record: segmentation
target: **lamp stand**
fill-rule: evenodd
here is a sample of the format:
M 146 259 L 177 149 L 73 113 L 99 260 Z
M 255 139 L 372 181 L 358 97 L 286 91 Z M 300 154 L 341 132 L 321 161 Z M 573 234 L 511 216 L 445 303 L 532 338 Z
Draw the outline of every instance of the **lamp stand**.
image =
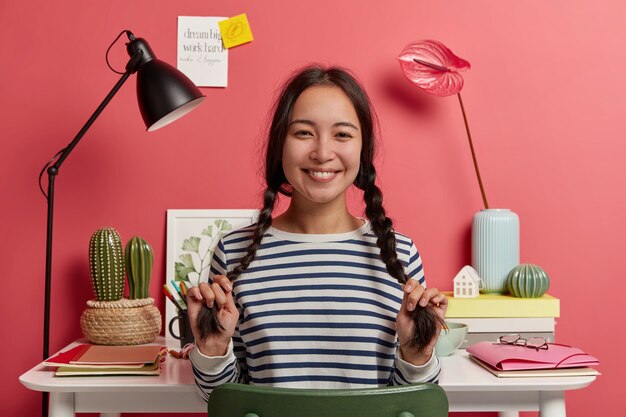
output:
M 176 120 L 195 108 L 205 98 L 191 80 L 175 68 L 157 59 L 145 40 L 134 36 L 129 30 L 123 30 L 109 47 L 110 48 L 124 33 L 128 36 L 127 51 L 130 57 L 123 74 L 105 98 L 71 142 L 54 156 L 44 167 L 39 176 L 39 185 L 47 200 L 47 221 L 45 283 L 43 348 L 43 360 L 49 358 L 49 348 L 52 260 L 53 228 L 54 183 L 62 164 L 104 109 L 129 77 L 138 72 L 137 95 L 140 112 L 148 131 L 154 131 Z M 48 417 L 49 394 L 44 391 L 42 415 Z M 48 175 L 48 194 L 43 191 L 41 180 L 44 170 Z M 106 57 L 108 65 L 108 49 Z
M 47 169 L 48 176 L 47 211 L 46 259 L 45 274 L 44 328 L 43 337 L 43 361 L 49 357 L 50 312 L 50 306 L 52 263 L 53 217 L 54 195 L 54 189 L 55 179 L 58 174 L 61 165 L 74 148 L 128 78 L 135 72 L 142 53 L 140 51 L 130 59 L 126 67 L 126 71 L 78 133 L 74 139 L 62 150 L 60 155 L 54 164 Z M 48 416 L 49 392 L 44 392 L 42 400 L 43 415 Z

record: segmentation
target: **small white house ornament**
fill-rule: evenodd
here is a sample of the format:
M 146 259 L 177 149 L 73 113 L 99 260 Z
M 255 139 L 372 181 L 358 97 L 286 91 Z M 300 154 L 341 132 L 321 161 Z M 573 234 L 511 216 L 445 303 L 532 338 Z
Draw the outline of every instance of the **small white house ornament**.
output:
M 459 298 L 472 298 L 477 297 L 482 286 L 482 281 L 475 269 L 468 265 L 466 265 L 459 271 L 453 280 L 454 292 L 454 297 Z

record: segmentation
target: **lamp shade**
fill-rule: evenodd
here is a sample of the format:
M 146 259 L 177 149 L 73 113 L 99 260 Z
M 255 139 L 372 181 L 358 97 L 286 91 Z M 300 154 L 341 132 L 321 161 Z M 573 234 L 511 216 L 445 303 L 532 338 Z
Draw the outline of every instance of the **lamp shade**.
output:
M 136 68 L 137 76 L 137 96 L 139 108 L 143 119 L 148 131 L 154 131 L 178 119 L 199 105 L 205 98 L 195 84 L 184 74 L 172 66 L 156 58 L 152 50 L 144 39 L 132 37 L 127 49 L 131 57 L 140 52 L 139 62 Z
M 137 98 L 141 114 L 148 131 L 154 131 L 172 122 L 192 110 L 203 101 L 204 97 L 196 86 L 182 73 L 170 65 L 157 59 L 153 59 L 140 67 L 137 72 Z

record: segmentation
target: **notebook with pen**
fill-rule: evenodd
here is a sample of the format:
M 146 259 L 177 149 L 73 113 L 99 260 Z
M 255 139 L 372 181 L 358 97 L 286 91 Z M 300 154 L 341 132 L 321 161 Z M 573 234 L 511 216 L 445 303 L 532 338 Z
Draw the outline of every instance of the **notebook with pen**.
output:
M 552 369 L 583 367 L 594 366 L 599 364 L 598 359 L 586 353 L 578 348 L 566 345 L 552 343 L 548 344 L 548 349 L 536 349 L 527 347 L 508 344 L 501 344 L 485 341 L 472 345 L 467 348 L 467 352 L 474 357 L 500 371 L 513 370 Z

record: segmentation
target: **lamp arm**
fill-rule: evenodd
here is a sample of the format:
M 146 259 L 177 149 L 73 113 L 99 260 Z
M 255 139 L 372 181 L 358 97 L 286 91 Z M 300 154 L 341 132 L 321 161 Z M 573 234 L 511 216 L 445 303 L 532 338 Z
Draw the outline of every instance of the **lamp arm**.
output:
M 48 174 L 50 174 L 50 170 L 53 169 L 58 170 L 64 161 L 98 117 L 131 74 L 130 72 L 126 71 L 118 81 L 113 88 L 94 112 L 72 141 L 68 145 L 53 165 L 48 170 Z
M 50 176 L 50 171 L 56 169 L 55 175 L 58 171 L 58 170 L 64 161 L 98 117 L 111 100 L 129 77 L 131 75 L 137 71 L 137 67 L 143 53 L 140 49 L 131 57 L 126 66 L 126 71 L 117 82 L 102 102 L 94 112 L 72 141 L 63 150 L 61 154 L 54 164 L 48 169 L 48 173 Z

